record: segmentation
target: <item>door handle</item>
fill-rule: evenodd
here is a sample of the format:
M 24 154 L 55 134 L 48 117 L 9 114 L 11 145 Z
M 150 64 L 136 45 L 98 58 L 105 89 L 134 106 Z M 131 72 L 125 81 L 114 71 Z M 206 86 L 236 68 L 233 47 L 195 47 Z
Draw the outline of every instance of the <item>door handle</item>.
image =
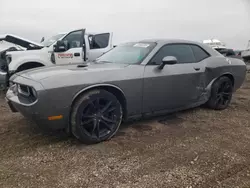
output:
M 80 53 L 74 53 L 74 56 L 80 56 Z
M 194 70 L 199 71 L 200 69 L 201 68 L 195 67 L 194 66 Z

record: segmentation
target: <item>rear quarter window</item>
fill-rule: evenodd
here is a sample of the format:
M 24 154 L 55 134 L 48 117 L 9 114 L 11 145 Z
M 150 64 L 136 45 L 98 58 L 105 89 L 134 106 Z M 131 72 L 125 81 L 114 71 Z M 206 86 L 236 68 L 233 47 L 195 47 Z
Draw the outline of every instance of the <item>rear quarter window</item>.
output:
M 200 47 L 196 45 L 190 45 L 193 51 L 196 61 L 197 62 L 199 62 L 209 57 L 210 56 L 205 50 Z

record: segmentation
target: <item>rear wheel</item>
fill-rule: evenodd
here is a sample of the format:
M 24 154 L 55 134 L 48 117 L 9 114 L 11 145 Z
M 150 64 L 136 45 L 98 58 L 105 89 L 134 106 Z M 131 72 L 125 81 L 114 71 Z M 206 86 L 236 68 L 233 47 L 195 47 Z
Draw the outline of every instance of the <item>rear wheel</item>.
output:
M 119 128 L 121 123 L 123 114 L 122 107 L 120 103 L 116 97 L 111 93 L 105 90 L 100 89 L 96 89 L 88 92 L 84 94 L 79 98 L 77 100 L 74 104 L 72 109 L 71 118 L 71 130 L 74 136 L 82 142 L 86 144 L 93 144 L 101 142 L 109 139 L 115 135 Z
M 207 106 L 210 108 L 217 110 L 222 110 L 226 108 L 227 108 L 231 101 L 233 90 L 233 85 L 231 80 L 227 77 L 223 76 L 224 77 L 220 77 L 217 81 L 216 80 L 212 87 L 211 94 L 209 101 L 207 102 Z

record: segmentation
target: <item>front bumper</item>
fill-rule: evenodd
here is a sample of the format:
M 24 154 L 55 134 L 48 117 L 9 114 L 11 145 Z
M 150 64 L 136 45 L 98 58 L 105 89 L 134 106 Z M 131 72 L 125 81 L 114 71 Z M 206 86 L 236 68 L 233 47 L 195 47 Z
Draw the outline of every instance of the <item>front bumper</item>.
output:
M 64 118 L 57 120 L 52 121 L 48 119 L 49 114 L 47 114 L 47 110 L 45 110 L 41 108 L 39 108 L 39 103 L 35 103 L 30 105 L 22 104 L 19 99 L 17 95 L 11 90 L 9 89 L 6 94 L 6 100 L 8 105 L 12 112 L 20 112 L 22 115 L 36 124 L 41 128 L 47 130 L 57 130 L 67 128 L 68 124 L 67 117 L 63 116 Z

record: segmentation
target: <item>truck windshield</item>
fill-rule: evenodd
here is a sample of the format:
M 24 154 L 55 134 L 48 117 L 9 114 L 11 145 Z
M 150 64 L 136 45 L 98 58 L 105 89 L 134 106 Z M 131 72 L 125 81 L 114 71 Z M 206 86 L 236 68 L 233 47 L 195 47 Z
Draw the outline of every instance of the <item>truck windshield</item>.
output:
M 139 42 L 137 43 L 128 43 L 120 45 L 116 47 L 104 54 L 98 58 L 97 58 L 95 62 L 98 63 L 109 63 L 128 64 L 140 64 L 145 58 L 152 50 L 156 45 L 156 43 L 150 42 Z
M 43 45 L 48 47 L 54 43 L 54 42 L 58 40 L 66 34 L 58 34 L 56 35 L 51 37 L 42 42 Z

